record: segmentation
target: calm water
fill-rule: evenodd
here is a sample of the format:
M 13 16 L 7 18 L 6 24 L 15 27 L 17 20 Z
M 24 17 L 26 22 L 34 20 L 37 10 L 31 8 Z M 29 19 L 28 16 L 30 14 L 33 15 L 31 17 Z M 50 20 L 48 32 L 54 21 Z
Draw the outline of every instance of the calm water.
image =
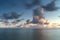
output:
M 42 29 L 44 30 L 40 29 L 32 29 L 20 28 L 4 28 L 6 29 L 1 28 L 0 31 L 0 40 L 60 40 L 60 29 Z

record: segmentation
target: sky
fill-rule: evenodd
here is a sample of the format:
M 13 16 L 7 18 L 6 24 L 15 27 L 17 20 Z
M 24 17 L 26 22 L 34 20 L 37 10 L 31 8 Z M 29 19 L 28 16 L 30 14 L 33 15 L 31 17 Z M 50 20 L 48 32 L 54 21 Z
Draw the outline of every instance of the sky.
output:
M 31 0 L 0 0 L 0 19 L 2 17 L 3 13 L 4 13 L 17 12 L 19 14 L 23 13 L 23 14 L 20 18 L 25 20 L 30 19 L 32 20 L 33 16 L 33 8 L 29 9 L 26 9 L 25 6 L 26 1 L 27 2 L 31 2 Z M 47 19 L 51 22 L 56 23 L 60 23 L 60 18 L 57 16 L 60 16 L 60 9 L 59 9 L 55 11 L 45 11 L 44 13 L 45 19 Z M 51 2 L 53 0 L 42 0 L 42 4 L 45 5 Z M 59 7 L 60 7 L 60 0 L 57 0 L 56 2 L 56 6 Z M 37 9 L 39 6 L 36 6 Z M 35 7 L 34 6 L 34 8 L 35 8 Z

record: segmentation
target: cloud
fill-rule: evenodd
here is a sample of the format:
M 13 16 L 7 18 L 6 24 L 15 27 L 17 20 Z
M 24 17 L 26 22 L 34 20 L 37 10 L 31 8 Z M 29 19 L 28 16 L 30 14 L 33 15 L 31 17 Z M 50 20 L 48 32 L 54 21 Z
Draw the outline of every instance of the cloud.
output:
M 22 16 L 22 14 L 19 14 L 15 12 L 12 12 L 8 13 L 4 13 L 2 16 L 3 18 L 8 19 L 16 19 Z
M 41 6 L 47 11 L 54 11 L 58 9 L 59 7 L 54 6 L 57 4 L 55 4 L 56 0 L 53 0 L 53 1 L 45 6 Z
M 41 0 L 33 0 L 32 3 L 27 3 L 25 4 L 26 8 L 30 9 L 31 8 L 40 4 Z
M 33 3 L 31 4 L 35 5 L 39 5 L 41 1 L 42 0 L 33 0 Z
M 39 11 L 41 10 L 35 9 L 33 11 L 33 18 L 32 23 L 37 24 L 35 23 L 39 23 L 39 19 L 44 18 L 43 14 Z

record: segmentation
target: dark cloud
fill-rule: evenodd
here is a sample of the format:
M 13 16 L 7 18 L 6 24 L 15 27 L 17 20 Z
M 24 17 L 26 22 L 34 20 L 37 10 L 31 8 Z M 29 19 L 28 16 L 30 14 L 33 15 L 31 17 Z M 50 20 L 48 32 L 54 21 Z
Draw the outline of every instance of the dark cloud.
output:
M 30 19 L 27 19 L 26 22 L 27 24 L 30 23 Z
M 2 17 L 6 19 L 16 19 L 22 16 L 22 14 L 19 14 L 15 12 L 10 12 L 12 13 L 4 13 Z
M 58 9 L 59 7 L 54 6 L 57 4 L 55 4 L 56 0 L 53 0 L 53 1 L 45 6 L 41 6 L 47 11 L 54 11 Z
M 41 1 L 42 0 L 33 0 L 33 3 L 31 4 L 35 5 L 39 5 Z
M 31 4 L 27 4 L 25 5 L 26 9 L 29 9 L 33 7 L 33 5 Z
M 38 5 L 40 4 L 41 0 L 32 0 L 32 3 L 26 3 L 25 5 L 27 9 L 28 7 L 28 9 Z
M 20 22 L 21 20 L 25 20 L 23 19 L 18 19 L 20 20 L 16 20 L 16 22 Z
M 19 20 L 14 20 L 12 23 L 16 24 L 17 23 L 25 19 L 17 19 Z
M 34 9 L 33 12 L 34 12 L 33 15 L 38 16 L 39 16 L 39 11 L 36 9 Z
M 38 21 L 40 18 L 44 18 L 44 17 L 42 13 L 40 13 L 40 10 L 36 9 L 33 10 L 33 20 L 32 20 L 32 23 L 36 24 L 36 23 L 39 23 L 39 21 Z M 34 17 L 34 16 L 36 16 Z M 37 17 L 35 18 L 35 17 Z
M 33 15 L 36 16 L 43 17 L 43 13 L 41 13 L 39 9 L 34 9 L 33 11 Z M 41 9 L 41 8 L 40 7 L 40 9 Z
M 16 19 L 20 17 L 22 15 L 19 15 L 19 14 L 15 12 L 11 12 L 11 15 Z
M 10 13 L 10 15 L 6 13 L 4 13 L 2 17 L 5 19 L 13 19 L 13 15 L 12 17 Z

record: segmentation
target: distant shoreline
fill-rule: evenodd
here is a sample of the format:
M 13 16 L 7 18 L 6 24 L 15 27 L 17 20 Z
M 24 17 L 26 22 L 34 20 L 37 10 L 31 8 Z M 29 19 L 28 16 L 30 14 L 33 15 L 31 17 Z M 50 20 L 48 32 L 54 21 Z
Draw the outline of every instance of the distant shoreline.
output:
M 0 28 L 1 29 L 28 29 L 26 30 L 31 29 L 42 30 L 56 30 L 60 29 L 60 28 Z

